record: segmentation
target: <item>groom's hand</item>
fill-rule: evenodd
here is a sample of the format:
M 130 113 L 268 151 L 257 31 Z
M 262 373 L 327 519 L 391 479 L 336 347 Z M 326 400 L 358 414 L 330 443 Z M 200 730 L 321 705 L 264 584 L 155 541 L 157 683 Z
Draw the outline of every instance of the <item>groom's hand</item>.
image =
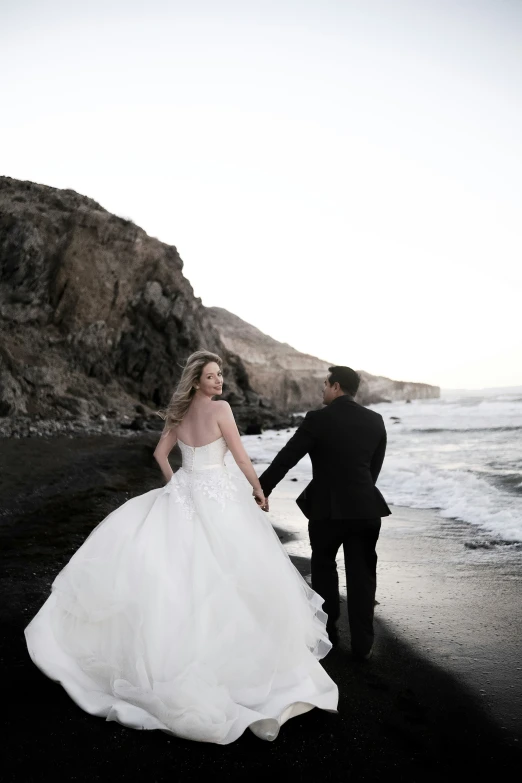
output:
M 265 497 L 263 492 L 259 490 L 254 489 L 252 493 L 256 503 L 259 505 L 262 510 L 268 512 L 269 508 L 268 498 Z

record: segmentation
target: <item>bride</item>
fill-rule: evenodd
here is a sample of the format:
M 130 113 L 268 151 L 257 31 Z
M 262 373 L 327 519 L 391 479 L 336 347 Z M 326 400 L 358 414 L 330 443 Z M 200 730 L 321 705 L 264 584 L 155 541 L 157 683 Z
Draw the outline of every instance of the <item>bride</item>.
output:
M 24 631 L 32 661 L 49 677 L 60 683 L 83 710 L 136 729 L 158 729 L 186 739 L 224 744 L 234 742 L 249 727 L 260 739 L 274 740 L 284 722 L 315 707 L 336 712 L 338 689 L 319 662 L 331 648 L 320 596 L 311 590 L 292 564 L 264 512 L 266 502 L 256 474 L 241 441 L 229 404 L 211 399 L 223 391 L 222 360 L 215 354 L 200 350 L 190 356 L 166 411 L 160 412 L 166 423 L 154 454 L 167 484 L 129 500 L 100 522 L 53 582 L 51 595 Z M 182 468 L 173 475 L 167 456 L 178 442 L 182 453 Z M 228 448 L 247 480 L 229 473 L 223 461 Z

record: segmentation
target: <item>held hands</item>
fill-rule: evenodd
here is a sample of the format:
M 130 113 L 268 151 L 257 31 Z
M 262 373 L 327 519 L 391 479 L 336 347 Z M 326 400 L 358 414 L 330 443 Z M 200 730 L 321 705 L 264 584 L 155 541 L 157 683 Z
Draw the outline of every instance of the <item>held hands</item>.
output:
M 268 512 L 269 510 L 269 505 L 268 498 L 265 497 L 261 489 L 254 489 L 253 494 L 255 501 L 260 507 L 263 511 Z

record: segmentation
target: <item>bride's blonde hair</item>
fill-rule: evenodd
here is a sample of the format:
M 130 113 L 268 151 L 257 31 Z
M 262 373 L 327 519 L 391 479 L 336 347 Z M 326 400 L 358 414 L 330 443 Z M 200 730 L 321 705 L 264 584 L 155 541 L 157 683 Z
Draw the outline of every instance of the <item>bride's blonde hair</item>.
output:
M 170 430 L 180 424 L 190 405 L 196 391 L 195 385 L 200 379 L 202 375 L 204 367 L 211 362 L 216 362 L 222 371 L 223 363 L 221 357 L 208 351 L 202 350 L 195 352 L 189 356 L 184 367 L 180 380 L 175 390 L 167 407 L 156 412 L 160 417 L 165 420 L 165 430 Z

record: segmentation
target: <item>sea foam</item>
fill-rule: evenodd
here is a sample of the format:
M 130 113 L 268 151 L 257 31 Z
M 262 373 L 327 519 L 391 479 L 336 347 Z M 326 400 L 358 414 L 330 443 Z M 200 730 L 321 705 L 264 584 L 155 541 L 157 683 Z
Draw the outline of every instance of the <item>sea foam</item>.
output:
M 464 393 L 436 400 L 388 403 L 372 406 L 383 417 L 388 434 L 387 456 L 377 483 L 389 503 L 423 509 L 438 509 L 442 517 L 459 520 L 475 525 L 495 539 L 509 542 L 522 541 L 522 394 L 506 390 L 490 396 Z M 245 436 L 245 445 L 259 472 L 269 463 L 292 434 L 293 430 L 278 432 L 269 431 L 260 436 Z M 301 481 L 311 480 L 311 462 L 306 456 L 288 475 Z

